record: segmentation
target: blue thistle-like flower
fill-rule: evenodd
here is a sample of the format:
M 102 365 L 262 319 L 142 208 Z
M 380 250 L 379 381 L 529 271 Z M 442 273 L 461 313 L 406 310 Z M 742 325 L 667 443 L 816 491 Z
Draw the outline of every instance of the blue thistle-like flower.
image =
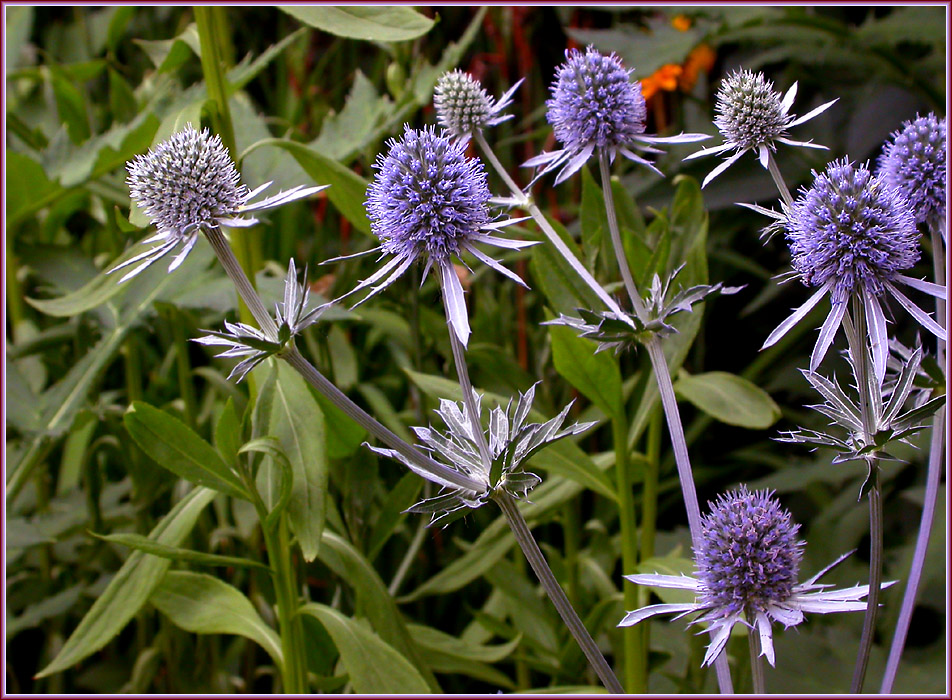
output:
M 525 162 L 524 167 L 544 166 L 539 175 L 562 166 L 554 183 L 559 184 L 578 171 L 597 149 L 607 152 L 613 162 L 616 152 L 662 175 L 656 167 L 633 151 L 660 153 L 653 144 L 692 142 L 709 138 L 701 134 L 682 134 L 672 137 L 645 136 L 647 111 L 640 83 L 631 81 L 629 73 L 615 54 L 604 55 L 589 45 L 584 53 L 576 49 L 566 50 L 566 61 L 558 67 L 551 89 L 553 97 L 547 101 L 547 118 L 564 149 L 539 155 Z
M 855 165 L 844 159 L 830 163 L 823 173 L 815 173 L 812 187 L 801 189 L 799 198 L 781 214 L 760 210 L 774 216 L 785 233 L 792 253 L 795 273 L 806 285 L 819 288 L 810 298 L 771 333 L 763 347 L 774 344 L 829 293 L 832 309 L 823 324 L 811 356 L 810 369 L 815 370 L 829 348 L 846 312 L 848 299 L 857 294 L 863 304 L 876 377 L 881 385 L 885 374 L 888 346 L 885 317 L 880 300 L 887 293 L 894 298 L 926 329 L 944 340 L 945 332 L 932 317 L 917 306 L 900 291 L 897 285 L 903 284 L 943 299 L 946 294 L 945 287 L 900 274 L 914 265 L 919 258 L 918 237 L 914 215 L 904 197 L 880 177 L 872 174 L 865 165 Z
M 908 201 L 916 217 L 917 222 L 925 222 L 937 227 L 946 215 L 947 171 L 946 161 L 947 129 L 946 118 L 938 119 L 934 113 L 910 121 L 904 122 L 901 129 L 892 133 L 878 162 L 878 173 L 886 182 L 900 191 Z M 945 235 L 944 225 L 940 230 Z
M 206 129 L 199 132 L 188 123 L 185 128 L 127 164 L 130 195 L 157 229 L 157 234 L 145 240 L 144 244 L 159 244 L 113 267 L 109 273 L 137 263 L 136 267 L 121 278 L 120 283 L 134 276 L 181 244 L 183 248 L 169 266 L 170 273 L 180 265 L 194 246 L 202 229 L 226 227 L 249 227 L 259 222 L 246 214 L 272 208 L 313 195 L 327 186 L 309 187 L 299 186 L 256 202 L 250 201 L 269 186 L 270 182 L 252 191 L 240 183 L 240 176 L 228 152 L 218 135 L 213 135 Z
M 509 249 L 519 249 L 537 243 L 499 238 L 489 232 L 525 219 L 491 220 L 487 206 L 490 200 L 485 171 L 480 160 L 465 157 L 465 144 L 450 139 L 444 130 L 438 134 L 433 127 L 416 130 L 406 126 L 403 138 L 390 140 L 388 154 L 379 156 L 376 164 L 377 174 L 367 191 L 366 205 L 372 231 L 382 243 L 379 247 L 366 252 L 382 251 L 381 257 L 393 256 L 388 262 L 340 299 L 370 286 L 372 291 L 361 303 L 377 294 L 398 278 L 420 257 L 427 258 L 423 279 L 434 264 L 439 272 L 448 321 L 463 344 L 467 343 L 470 330 L 462 286 L 453 267 L 452 258 L 459 258 L 466 252 L 523 286 L 521 278 L 478 249 L 476 243 L 486 243 Z
M 696 573 L 694 577 L 651 574 L 628 575 L 624 577 L 639 585 L 689 590 L 695 592 L 695 603 L 650 605 L 627 614 L 618 626 L 629 626 L 658 614 L 677 613 L 675 619 L 694 612 L 703 613 L 689 624 L 708 624 L 712 639 L 702 665 L 710 665 L 724 649 L 735 624 L 745 624 L 759 634 L 762 654 L 772 666 L 775 662 L 771 623 L 778 622 L 789 628 L 804 621 L 804 613 L 864 611 L 867 603 L 860 601 L 870 593 L 868 584 L 839 590 L 828 590 L 830 585 L 816 582 L 853 552 L 847 553 L 804 583 L 797 583 L 804 543 L 797 538 L 799 528 L 769 490 L 751 492 L 743 485 L 736 490 L 721 496 L 702 519 L 700 541 L 696 555 Z
M 493 101 L 482 86 L 480 82 L 467 73 L 459 70 L 453 70 L 442 75 L 435 86 L 434 97 L 434 105 L 439 123 L 455 138 L 467 141 L 475 131 L 501 123 L 513 117 L 513 115 L 504 115 L 500 116 L 500 112 L 512 103 L 512 96 L 523 81 L 522 78 L 497 100 Z
M 683 160 L 687 160 L 734 150 L 732 154 L 706 176 L 702 184 L 703 188 L 747 152 L 754 151 L 763 167 L 768 168 L 769 153 L 776 150 L 776 142 L 794 146 L 827 149 L 822 145 L 790 139 L 786 131 L 811 119 L 828 109 L 836 100 L 825 103 L 799 118 L 789 113 L 797 92 L 796 81 L 783 97 L 773 89 L 773 84 L 761 73 L 738 69 L 723 80 L 716 97 L 716 117 L 714 123 L 726 141 L 720 146 L 703 149 L 688 156 Z

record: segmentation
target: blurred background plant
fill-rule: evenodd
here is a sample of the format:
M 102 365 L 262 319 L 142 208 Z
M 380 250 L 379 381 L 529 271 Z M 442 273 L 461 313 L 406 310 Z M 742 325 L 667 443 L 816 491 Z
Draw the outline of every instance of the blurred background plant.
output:
M 6 680 L 8 692 L 267 692 L 281 688 L 265 628 L 276 626 L 272 581 L 261 567 L 266 545 L 250 503 L 219 495 L 204 509 L 167 467 L 161 450 L 144 450 L 123 415 L 134 400 L 159 408 L 197 440 L 214 442 L 224 421 L 233 421 L 239 445 L 252 432 L 239 424 L 267 379 L 261 369 L 242 387 L 225 381 L 231 366 L 189 340 L 235 316 L 235 294 L 202 241 L 175 276 L 158 264 L 122 288 L 102 274 L 143 231 L 147 221 L 130 205 L 123 164 L 187 123 L 214 123 L 194 10 L 184 7 L 8 7 L 6 13 Z M 213 8 L 237 161 L 246 183 L 332 184 L 314 200 L 285 207 L 246 234 L 245 260 L 266 300 L 278 300 L 288 258 L 309 264 L 311 293 L 331 299 L 369 274 L 371 259 L 321 269 L 319 261 L 372 247 L 363 195 L 377 154 L 403 126 L 433 123 L 432 89 L 444 70 L 466 69 L 494 96 L 526 77 L 509 111 L 516 115 L 486 137 L 521 186 L 529 180 L 517 164 L 555 145 L 543 113 L 551 76 L 569 46 L 617 52 L 648 98 L 649 133 L 713 133 L 713 96 L 719 80 L 737 67 L 764 71 L 780 91 L 799 81 L 798 114 L 836 97 L 841 101 L 796 134 L 828 146 L 829 152 L 788 149 L 777 157 L 791 191 L 836 156 L 871 161 L 902 121 L 946 106 L 946 10 L 940 7 L 457 7 L 421 8 Z M 393 692 L 395 679 L 453 693 L 591 687 L 596 681 L 534 580 L 497 511 L 482 509 L 443 529 L 425 529 L 427 518 L 402 513 L 428 489 L 418 477 L 360 447 L 364 433 L 315 395 L 298 398 L 325 428 L 312 436 L 325 479 L 325 522 L 316 559 L 306 562 L 295 549 L 298 594 L 334 612 L 303 619 L 312 689 Z M 673 146 L 659 163 L 667 178 L 629 167 L 613 185 L 634 271 L 644 279 L 690 259 L 690 279 L 748 286 L 739 294 L 715 299 L 681 325 L 672 360 L 702 504 L 733 485 L 775 489 L 810 543 L 803 569 L 815 570 L 850 548 L 859 552 L 829 578 L 846 586 L 866 579 L 867 511 L 856 502 L 865 472 L 851 463 L 831 467 L 829 454 L 776 443 L 777 430 L 824 425 L 804 404 L 816 401 L 802 375 L 821 313 L 761 354 L 764 337 L 803 299 L 794 284 L 779 285 L 771 277 L 790 268 L 783 240 L 759 241 L 763 217 L 734 205 L 738 200 L 776 207 L 775 185 L 752 157 L 742 159 L 700 193 L 710 161 L 679 162 L 694 146 Z M 622 355 L 620 369 L 567 330 L 538 325 L 555 313 L 573 313 L 582 293 L 546 245 L 502 257 L 532 288 L 527 291 L 481 269 L 462 270 L 473 330 L 468 356 L 473 383 L 490 397 L 515 395 L 541 378 L 535 405 L 544 416 L 577 397 L 572 420 L 596 420 L 601 427 L 538 454 L 530 463 L 544 479 L 524 513 L 570 598 L 604 649 L 617 657 L 623 603 L 619 538 L 611 432 L 599 391 L 621 395 L 631 418 L 636 508 L 642 508 L 639 480 L 659 466 L 657 532 L 639 569 L 673 574 L 691 567 L 683 505 L 643 352 Z M 304 330 L 298 345 L 327 376 L 398 435 L 410 440 L 408 426 L 428 424 L 440 397 L 458 399 L 458 385 L 446 378 L 452 355 L 432 278 L 421 288 L 417 268 L 370 304 Z M 776 639 L 780 664 L 767 672 L 768 689 L 789 693 L 846 690 L 861 623 L 860 615 L 818 619 Z M 940 501 L 930 555 L 896 690 L 941 693 L 945 676 L 945 503 Z M 904 577 L 911 555 L 925 478 L 928 433 L 896 451 L 906 462 L 884 464 L 886 579 Z M 597 178 L 587 172 L 557 188 L 540 184 L 532 191 L 550 219 L 566 228 L 600 281 L 614 280 Z M 90 536 L 152 532 L 173 508 L 192 519 L 169 552 L 140 556 L 141 599 L 106 602 L 132 609 L 121 628 L 73 632 L 141 541 Z M 700 669 L 704 641 L 663 622 L 651 627 L 650 691 L 711 691 L 714 679 Z M 887 591 L 869 675 L 878 679 L 901 595 L 899 585 Z M 893 332 L 906 345 L 914 344 L 916 325 L 898 314 Z M 929 276 L 928 239 L 913 275 Z M 378 653 L 360 655 L 340 628 Z M 732 657 L 743 659 L 746 641 L 734 639 Z M 750 684 L 738 663 L 734 687 Z M 187 590 L 192 606 L 171 594 Z M 373 674 L 373 662 L 396 673 Z

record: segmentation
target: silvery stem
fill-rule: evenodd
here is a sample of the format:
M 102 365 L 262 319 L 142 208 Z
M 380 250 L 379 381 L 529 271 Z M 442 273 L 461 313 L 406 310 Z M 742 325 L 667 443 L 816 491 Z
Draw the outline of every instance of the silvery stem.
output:
M 912 562 L 880 690 L 881 695 L 891 693 L 906 640 L 915 604 L 927 552 L 944 465 L 943 455 L 944 451 L 945 406 L 938 410 L 933 419 L 926 487 L 923 509 Z M 944 286 L 946 282 L 944 248 L 939 227 L 934 227 L 932 231 L 934 278 L 936 283 Z M 945 301 L 936 298 L 936 320 L 945 327 Z M 939 366 L 945 368 L 945 343 L 938 339 L 936 355 Z
M 475 135 L 475 139 L 487 159 L 507 185 L 514 196 L 524 200 L 524 206 L 526 210 L 535 221 L 549 241 L 580 278 L 619 319 L 628 319 L 626 315 L 612 296 L 607 293 L 566 245 L 540 210 L 527 194 L 522 191 L 505 170 L 486 141 L 481 132 L 477 131 Z
M 768 149 L 768 169 L 785 203 L 789 208 L 793 203 L 793 199 L 782 177 L 772 151 Z
M 701 517 L 685 436 L 669 371 L 660 340 L 657 336 L 651 336 L 645 343 L 659 391 L 678 470 L 694 551 L 698 551 L 701 529 L 700 523 Z M 619 267 L 636 314 L 640 319 L 645 319 L 647 311 L 632 278 L 622 243 L 611 188 L 608 158 L 604 151 L 599 151 L 599 157 L 603 195 L 605 199 L 607 217 L 611 239 Z M 731 694 L 733 690 L 726 654 L 721 653 L 714 662 L 721 694 Z
M 761 696 L 766 693 L 763 663 L 760 654 L 760 649 L 759 638 L 754 628 L 748 628 L 747 633 L 750 656 L 752 683 L 752 691 L 754 695 Z
M 296 348 L 292 348 L 281 355 L 302 377 L 349 417 L 375 437 L 426 471 L 462 488 L 480 493 L 486 491 L 484 485 L 438 463 L 404 441 L 357 405 L 303 357 Z M 215 253 L 243 299 L 264 332 L 277 339 L 278 333 L 275 323 L 265 309 L 257 292 L 251 285 L 220 230 L 210 229 L 205 231 Z
M 499 505 L 508 520 L 510 527 L 526 558 L 566 626 L 607 690 L 612 694 L 624 694 L 625 691 L 586 628 L 578 616 L 548 565 L 543 554 L 536 543 L 525 520 L 511 496 L 504 490 L 500 489 L 494 494 L 494 499 Z

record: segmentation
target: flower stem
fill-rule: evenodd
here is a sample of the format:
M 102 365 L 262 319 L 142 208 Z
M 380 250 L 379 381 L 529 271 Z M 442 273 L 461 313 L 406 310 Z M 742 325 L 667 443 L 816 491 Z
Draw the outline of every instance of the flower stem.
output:
M 883 533 L 882 520 L 882 505 L 878 461 L 874 455 L 867 458 L 870 484 L 868 493 L 870 517 L 870 555 L 869 590 L 863 628 L 851 686 L 851 693 L 857 694 L 862 692 L 875 630 L 882 578 Z M 862 299 L 858 294 L 854 294 L 852 300 L 852 323 L 845 324 L 860 402 L 864 444 L 871 444 L 874 433 L 871 382 L 877 381 L 871 374 L 866 341 L 867 331 Z
M 486 489 L 484 485 L 438 463 L 404 441 L 357 405 L 303 357 L 296 348 L 292 348 L 281 355 L 303 378 L 355 422 L 376 438 L 426 471 L 460 487 L 480 493 Z M 258 323 L 264 332 L 277 338 L 277 329 L 272 318 L 265 309 L 257 293 L 249 282 L 220 231 L 215 228 L 205 231 L 215 253 Z
M 748 628 L 747 633 L 750 656 L 752 684 L 752 691 L 754 695 L 759 696 L 766 694 L 765 685 L 764 670 L 760 653 L 760 649 L 759 638 L 754 629 Z
M 657 407 L 653 412 L 649 423 L 646 450 L 646 459 L 642 489 L 642 515 L 640 531 L 640 546 L 639 559 L 642 563 L 654 556 L 655 546 L 661 446 L 662 441 L 663 415 L 661 408 Z M 650 651 L 651 627 L 651 617 L 642 621 L 636 628 L 640 629 L 642 637 L 641 647 L 643 654 L 643 662 L 647 679 L 647 662 Z M 637 596 L 636 609 L 642 608 L 649 604 L 650 589 L 644 585 L 636 588 Z
M 621 533 L 622 563 L 623 571 L 635 571 L 638 563 L 637 538 L 637 530 L 629 461 L 627 433 L 627 421 L 623 413 L 612 418 L 612 426 L 615 455 L 616 488 L 618 492 Z M 643 636 L 639 627 L 631 626 L 623 629 L 625 685 L 628 693 L 643 694 L 648 691 L 646 685 L 647 659 L 646 650 L 642 648 Z M 623 600 L 626 611 L 637 609 L 637 591 L 635 586 L 627 582 L 623 586 Z
M 773 152 L 768 149 L 768 169 L 785 203 L 789 208 L 793 203 L 793 199 L 790 192 L 785 183 L 781 174 L 778 166 L 774 157 Z
M 660 341 L 656 335 L 652 335 L 645 342 L 658 388 L 668 428 L 680 481 L 694 550 L 698 551 L 700 536 L 700 510 L 683 428 L 670 374 Z M 607 154 L 601 149 L 599 155 L 600 170 L 610 236 L 617 262 L 636 315 L 645 321 L 647 311 L 633 280 L 622 243 L 611 188 Z M 720 654 L 715 661 L 715 668 L 721 693 L 727 694 L 732 692 L 729 668 L 724 654 Z
M 945 407 L 941 407 L 934 416 L 933 421 L 924 503 L 912 562 L 880 690 L 881 695 L 891 693 L 906 640 L 915 604 L 927 552 L 943 472 L 945 413 Z M 934 279 L 936 283 L 944 286 L 946 282 L 944 248 L 939 227 L 933 227 L 931 234 L 933 249 Z M 936 320 L 945 328 L 945 301 L 936 298 Z M 936 357 L 939 367 L 945 367 L 945 341 L 937 340 Z
M 501 489 L 495 492 L 493 497 L 507 518 L 511 529 L 525 556 L 560 616 L 605 687 L 612 694 L 624 694 L 624 690 L 596 644 L 571 605 L 536 543 L 526 522 L 512 497 L 505 490 Z

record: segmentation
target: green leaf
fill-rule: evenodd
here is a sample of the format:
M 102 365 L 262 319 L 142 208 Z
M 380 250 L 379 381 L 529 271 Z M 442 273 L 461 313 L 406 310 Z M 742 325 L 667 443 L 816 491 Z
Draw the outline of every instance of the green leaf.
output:
M 575 315 L 578 308 L 598 309 L 602 307 L 602 303 L 591 289 L 584 283 L 560 254 L 552 246 L 545 242 L 530 249 L 530 268 L 533 280 L 537 282 L 550 305 L 556 312 Z M 562 225 L 549 219 L 554 229 L 576 257 L 581 260 L 581 254 L 575 242 Z
M 230 496 L 250 501 L 250 497 L 238 476 L 226 465 L 216 450 L 182 422 L 170 415 L 143 402 L 135 401 L 124 415 L 123 422 L 128 432 L 147 456 L 161 466 L 187 481 L 210 488 Z
M 312 395 L 318 403 L 324 416 L 327 450 L 327 456 L 331 459 L 340 459 L 348 457 L 355 453 L 368 436 L 365 430 L 322 394 L 315 389 L 309 386 Z
M 75 143 L 80 143 L 88 139 L 91 135 L 89 121 L 84 97 L 80 90 L 63 70 L 59 66 L 49 65 L 51 84 L 59 118 L 61 123 L 65 124 L 70 138 Z
M 126 122 L 134 118 L 138 110 L 137 102 L 131 86 L 117 71 L 110 67 L 108 71 L 109 85 L 109 103 L 114 119 L 120 122 Z
M 418 649 L 411 637 L 402 615 L 384 583 L 369 561 L 348 542 L 336 534 L 325 531 L 319 556 L 323 563 L 353 588 L 356 598 L 357 612 L 367 617 L 377 634 L 418 668 L 429 685 L 431 692 L 439 692 L 440 688 L 432 674 L 423 663 Z
M 255 642 L 265 649 L 279 667 L 283 665 L 280 640 L 276 632 L 264 622 L 253 605 L 238 589 L 209 575 L 183 571 L 169 571 L 151 595 L 150 601 L 177 626 L 189 632 L 200 634 L 232 634 L 242 636 Z
M 300 613 L 312 616 L 324 626 L 341 655 L 341 662 L 348 673 L 355 692 L 359 694 L 426 694 L 431 690 L 418 671 L 398 652 L 372 632 L 356 621 L 327 606 L 310 602 L 300 608 Z
M 24 154 L 8 150 L 5 154 L 7 159 L 6 166 L 7 173 L 16 173 L 16 177 L 7 178 L 6 214 L 8 226 L 23 219 L 42 207 L 42 203 L 50 200 L 64 189 L 48 178 L 41 164 Z
M 581 232 L 583 245 L 587 252 L 586 258 L 590 266 L 602 244 L 604 233 L 608 228 L 606 208 L 602 192 L 586 166 L 581 169 L 582 189 L 580 212 Z
M 216 424 L 213 439 L 216 448 L 227 465 L 232 466 L 237 463 L 238 455 L 242 442 L 241 421 L 235 408 L 233 398 L 229 397 Z
M 288 510 L 290 526 L 297 537 L 306 560 L 311 561 L 318 555 L 325 516 L 324 502 L 328 476 L 323 417 L 319 406 L 310 393 L 304 380 L 286 362 L 277 364 L 277 378 L 272 400 L 268 433 L 276 438 L 289 460 L 293 471 L 293 484 Z
M 463 639 L 454 637 L 434 628 L 422 625 L 409 624 L 409 630 L 429 666 L 436 672 L 447 674 L 461 674 L 484 681 L 493 685 L 514 690 L 515 685 L 510 678 L 489 665 L 510 658 L 522 640 L 521 636 L 517 636 L 509 642 L 493 646 L 477 644 Z
M 94 537 L 153 555 L 174 561 L 182 561 L 205 566 L 242 567 L 256 568 L 268 571 L 269 567 L 259 562 L 243 558 L 211 554 L 163 544 L 144 536 L 131 533 L 118 533 L 107 535 L 91 533 Z
M 326 192 L 330 200 L 345 218 L 357 229 L 367 234 L 371 233 L 370 223 L 364 207 L 368 182 L 342 164 L 325 156 L 307 145 L 283 139 L 266 139 L 255 144 L 255 148 L 267 145 L 283 148 L 292 154 L 297 162 L 317 183 L 330 185 Z
M 619 416 L 623 414 L 621 374 L 617 363 L 609 352 L 595 353 L 597 345 L 592 341 L 577 336 L 574 330 L 566 326 L 550 325 L 549 330 L 552 346 L 553 362 L 558 373 L 609 416 Z
M 775 423 L 781 416 L 780 408 L 765 391 L 746 379 L 726 372 L 709 372 L 693 375 L 682 374 L 674 384 L 676 393 L 712 417 L 727 424 L 754 429 L 764 429 Z
M 164 73 L 173 72 L 194 56 L 201 57 L 199 34 L 195 22 L 188 25 L 177 37 L 167 40 L 150 41 L 137 39 L 132 41 L 140 46 L 155 66 L 158 73 Z
M 171 561 L 136 551 L 131 554 L 67 640 L 53 661 L 35 677 L 41 678 L 70 668 L 100 649 L 120 632 L 147 600 L 171 565 Z M 148 536 L 161 544 L 176 546 L 182 542 L 192 529 L 202 509 L 215 498 L 215 491 L 198 487 L 176 504 Z
M 345 6 L 335 7 L 326 6 L 279 6 L 280 9 L 311 27 L 345 38 L 373 41 L 394 42 L 418 38 L 430 30 L 434 24 L 434 20 L 428 18 L 409 7 L 399 6 L 386 7 L 382 6 Z
M 324 119 L 320 134 L 310 145 L 315 149 L 331 159 L 342 161 L 352 154 L 361 151 L 373 137 L 376 129 L 392 112 L 394 107 L 389 97 L 378 95 L 373 83 L 358 69 L 353 79 L 353 85 L 342 110 L 337 114 L 331 114 Z

